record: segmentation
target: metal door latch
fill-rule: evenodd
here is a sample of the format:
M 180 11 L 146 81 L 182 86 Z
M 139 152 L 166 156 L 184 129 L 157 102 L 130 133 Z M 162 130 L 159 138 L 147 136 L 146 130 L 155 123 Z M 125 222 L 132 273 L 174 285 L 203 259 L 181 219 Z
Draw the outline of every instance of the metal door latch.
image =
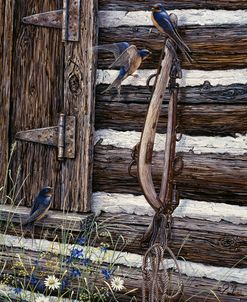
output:
M 62 29 L 62 41 L 80 41 L 80 18 L 81 0 L 63 0 L 63 9 L 59 10 L 51 11 L 27 16 L 22 19 L 23 23 L 39 26 L 58 28 Z
M 67 116 L 61 113 L 59 117 L 58 126 L 34 129 L 25 131 L 18 132 L 15 137 L 18 141 L 19 140 L 38 143 L 58 147 L 58 160 L 62 160 L 65 158 L 75 158 L 75 132 L 76 120 L 74 116 Z

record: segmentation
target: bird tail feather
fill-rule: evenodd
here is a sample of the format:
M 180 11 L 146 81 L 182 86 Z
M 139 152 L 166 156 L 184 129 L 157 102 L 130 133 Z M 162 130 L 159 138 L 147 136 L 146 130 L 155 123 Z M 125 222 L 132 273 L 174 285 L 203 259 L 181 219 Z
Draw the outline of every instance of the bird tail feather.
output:
M 194 61 L 190 55 L 186 50 L 180 48 L 180 49 L 187 60 L 188 62 L 192 64 Z
M 25 226 L 33 224 L 35 221 L 40 219 L 42 214 L 45 212 L 43 211 L 38 211 L 34 212 L 26 221 L 23 222 L 25 223 L 22 223 L 22 226 Z
M 176 34 L 179 41 L 181 45 L 184 49 L 185 50 L 189 53 L 191 53 L 191 50 L 188 46 L 183 40 L 178 32 L 176 28 L 174 28 Z
M 25 220 L 27 221 L 22 222 L 22 227 L 25 227 L 23 228 L 28 229 L 32 227 L 33 225 L 33 221 L 29 221 L 29 219 Z
M 121 77 L 117 77 L 113 82 L 113 83 L 108 86 L 105 90 L 101 92 L 101 94 L 105 94 L 105 93 L 113 88 L 119 89 L 121 85 L 122 81 L 122 78 Z
M 33 220 L 29 220 L 31 219 L 29 217 L 28 219 L 23 222 L 22 221 L 22 226 L 25 227 L 31 226 L 33 224 Z
M 182 41 L 178 40 L 180 41 L 174 41 L 180 50 L 184 55 L 186 59 L 187 59 L 189 63 L 193 63 L 193 60 L 191 56 L 190 55 L 191 51 L 186 44 Z M 189 51 L 187 50 L 189 49 Z M 180 43 L 177 43 L 178 42 Z

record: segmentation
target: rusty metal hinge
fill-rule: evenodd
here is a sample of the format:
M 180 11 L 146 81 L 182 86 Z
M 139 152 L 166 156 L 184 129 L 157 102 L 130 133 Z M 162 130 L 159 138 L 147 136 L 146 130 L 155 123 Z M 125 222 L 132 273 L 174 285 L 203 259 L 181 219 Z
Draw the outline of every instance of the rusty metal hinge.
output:
M 51 146 L 54 146 L 58 148 L 58 160 L 62 160 L 65 158 L 75 158 L 75 132 L 76 120 L 74 116 L 67 116 L 61 113 L 59 117 L 58 126 L 34 129 L 25 131 L 18 132 L 15 137 L 18 140 L 39 143 Z
M 58 28 L 62 29 L 62 41 L 80 41 L 80 18 L 81 0 L 63 0 L 63 9 L 59 10 L 51 11 L 27 16 L 22 19 L 23 23 L 39 26 Z

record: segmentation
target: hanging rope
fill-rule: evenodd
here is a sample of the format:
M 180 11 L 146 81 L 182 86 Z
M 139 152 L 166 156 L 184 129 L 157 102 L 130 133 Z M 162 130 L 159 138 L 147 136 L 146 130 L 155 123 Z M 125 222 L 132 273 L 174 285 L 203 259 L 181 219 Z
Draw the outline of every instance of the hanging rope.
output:
M 155 302 L 176 301 L 181 295 L 183 291 L 183 284 L 181 274 L 178 263 L 176 257 L 172 251 L 168 246 L 169 229 L 170 219 L 168 222 L 166 214 L 160 213 L 156 213 L 154 216 L 152 226 L 153 224 L 153 231 L 149 249 L 146 252 L 143 258 L 142 271 L 143 277 L 143 281 L 142 292 L 143 302 Z M 177 292 L 170 294 L 168 294 L 171 290 L 172 279 L 169 273 L 169 268 L 165 266 L 164 256 L 167 251 L 172 260 L 173 259 L 176 269 L 178 271 Z

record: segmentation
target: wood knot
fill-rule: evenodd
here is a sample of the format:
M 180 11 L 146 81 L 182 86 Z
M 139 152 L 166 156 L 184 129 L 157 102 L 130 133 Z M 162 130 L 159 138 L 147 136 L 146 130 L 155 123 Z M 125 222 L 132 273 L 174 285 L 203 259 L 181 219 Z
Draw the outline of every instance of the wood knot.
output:
M 218 291 L 222 293 L 223 294 L 229 295 L 238 294 L 237 292 L 236 294 L 237 286 L 235 283 L 226 282 L 222 282 L 220 286 L 218 287 Z
M 80 81 L 77 75 L 74 74 L 70 76 L 69 81 L 69 87 L 71 92 L 74 93 L 78 93 L 78 92 L 80 89 Z
M 209 90 L 212 86 L 210 82 L 208 81 L 204 81 L 204 82 L 201 89 L 202 91 L 205 90 Z
M 234 89 L 230 89 L 223 92 L 224 97 L 225 96 L 227 96 L 231 97 L 237 95 Z
M 232 89 L 225 89 L 222 94 L 225 98 L 232 99 L 234 97 L 238 96 L 242 96 L 246 94 L 246 89 L 234 88 L 230 88 Z
M 223 248 L 225 248 L 229 250 L 234 250 L 234 251 L 238 249 L 238 238 L 235 236 L 227 235 L 223 237 L 220 240 L 220 246 Z

